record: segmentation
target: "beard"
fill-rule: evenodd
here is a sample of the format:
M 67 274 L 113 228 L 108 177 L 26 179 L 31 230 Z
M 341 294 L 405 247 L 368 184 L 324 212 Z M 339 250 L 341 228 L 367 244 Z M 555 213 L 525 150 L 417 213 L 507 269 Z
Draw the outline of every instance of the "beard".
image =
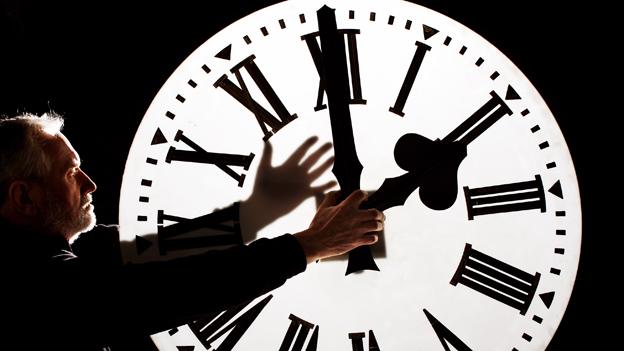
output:
M 47 213 L 45 222 L 47 227 L 55 233 L 59 233 L 72 242 L 77 236 L 77 235 L 90 230 L 96 225 L 96 217 L 94 211 L 94 206 L 91 204 L 92 200 L 92 195 L 88 194 L 81 196 L 80 207 L 76 210 L 69 210 L 58 205 L 61 203 L 55 195 L 49 192 L 47 195 Z

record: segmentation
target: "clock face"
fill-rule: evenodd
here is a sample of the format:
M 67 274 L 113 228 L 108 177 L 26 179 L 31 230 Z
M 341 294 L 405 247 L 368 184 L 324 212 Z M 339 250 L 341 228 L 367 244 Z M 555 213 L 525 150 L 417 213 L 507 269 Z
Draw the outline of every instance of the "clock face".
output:
M 409 349 L 544 350 L 565 312 L 577 271 L 581 239 L 581 211 L 576 176 L 566 143 L 548 107 L 529 81 L 501 52 L 468 28 L 436 12 L 411 3 L 399 1 L 331 1 L 289 0 L 253 13 L 222 30 L 194 51 L 169 78 L 146 112 L 130 150 L 121 190 L 120 219 L 122 240 L 136 240 L 136 247 L 123 254 L 129 263 L 173 257 L 307 229 L 319 200 L 308 189 L 337 179 L 344 188 L 345 179 L 354 177 L 386 215 L 385 231 L 369 255 L 378 269 L 346 269 L 356 261 L 347 255 L 314 263 L 280 288 L 221 316 L 213 316 L 152 336 L 159 349 L 301 350 L 405 350 Z M 323 142 L 332 141 L 335 149 L 335 171 L 306 177 L 306 163 Z M 316 168 L 328 160 L 328 154 L 321 153 Z M 351 137 L 357 154 L 346 152 Z M 327 43 L 332 38 L 340 38 L 333 50 Z M 353 164 L 355 158 L 362 164 L 361 175 Z M 311 148 L 311 136 L 319 139 Z

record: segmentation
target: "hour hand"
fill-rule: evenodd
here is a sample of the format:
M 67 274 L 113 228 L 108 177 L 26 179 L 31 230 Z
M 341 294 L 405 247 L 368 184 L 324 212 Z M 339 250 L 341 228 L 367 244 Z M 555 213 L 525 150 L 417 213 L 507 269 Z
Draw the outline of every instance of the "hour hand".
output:
M 337 27 L 334 9 L 324 6 L 317 11 L 322 58 L 322 72 L 326 87 L 328 107 L 330 117 L 335 158 L 334 165 L 332 170 L 339 184 L 344 198 L 354 191 L 360 189 L 360 179 L 363 168 L 357 154 L 354 141 L 352 124 L 349 107 L 350 89 L 344 39 Z M 362 246 L 349 252 L 349 263 L 346 274 L 362 270 L 379 270 L 372 257 L 369 246 Z
M 433 141 L 417 134 L 406 134 L 400 138 L 395 147 L 395 158 L 397 165 L 408 172 L 398 177 L 386 179 L 375 193 L 370 196 L 364 207 L 377 209 L 383 211 L 391 207 L 403 205 L 407 199 L 416 189 L 420 188 L 420 198 L 426 206 L 435 210 L 444 210 L 453 205 L 457 196 L 457 170 L 461 162 L 466 156 L 466 146 L 460 142 L 447 142 L 439 140 Z

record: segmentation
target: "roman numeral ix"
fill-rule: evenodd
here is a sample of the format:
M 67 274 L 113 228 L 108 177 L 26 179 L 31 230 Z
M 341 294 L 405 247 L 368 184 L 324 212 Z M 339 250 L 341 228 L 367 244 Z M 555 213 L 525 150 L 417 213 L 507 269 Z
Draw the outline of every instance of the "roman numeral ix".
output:
M 231 206 L 197 218 L 191 219 L 184 218 L 167 214 L 162 210 L 158 210 L 158 227 L 157 231 L 160 254 L 165 255 L 171 251 L 187 250 L 192 249 L 217 247 L 242 244 L 242 239 L 239 222 L 239 203 L 237 202 Z M 168 226 L 164 226 L 165 221 L 178 222 Z

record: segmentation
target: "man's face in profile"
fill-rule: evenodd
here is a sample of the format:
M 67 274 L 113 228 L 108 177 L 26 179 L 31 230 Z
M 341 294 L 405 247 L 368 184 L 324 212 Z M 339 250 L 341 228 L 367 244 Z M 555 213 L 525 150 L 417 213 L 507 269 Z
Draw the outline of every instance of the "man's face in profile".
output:
M 91 229 L 95 224 L 95 217 L 91 194 L 96 188 L 95 184 L 80 168 L 80 159 L 77 153 L 65 136 L 60 134 L 45 136 L 46 142 L 44 149 L 50 161 L 50 172 L 44 181 L 45 199 L 42 209 L 46 225 L 56 233 L 61 233 L 68 241 L 77 234 Z

